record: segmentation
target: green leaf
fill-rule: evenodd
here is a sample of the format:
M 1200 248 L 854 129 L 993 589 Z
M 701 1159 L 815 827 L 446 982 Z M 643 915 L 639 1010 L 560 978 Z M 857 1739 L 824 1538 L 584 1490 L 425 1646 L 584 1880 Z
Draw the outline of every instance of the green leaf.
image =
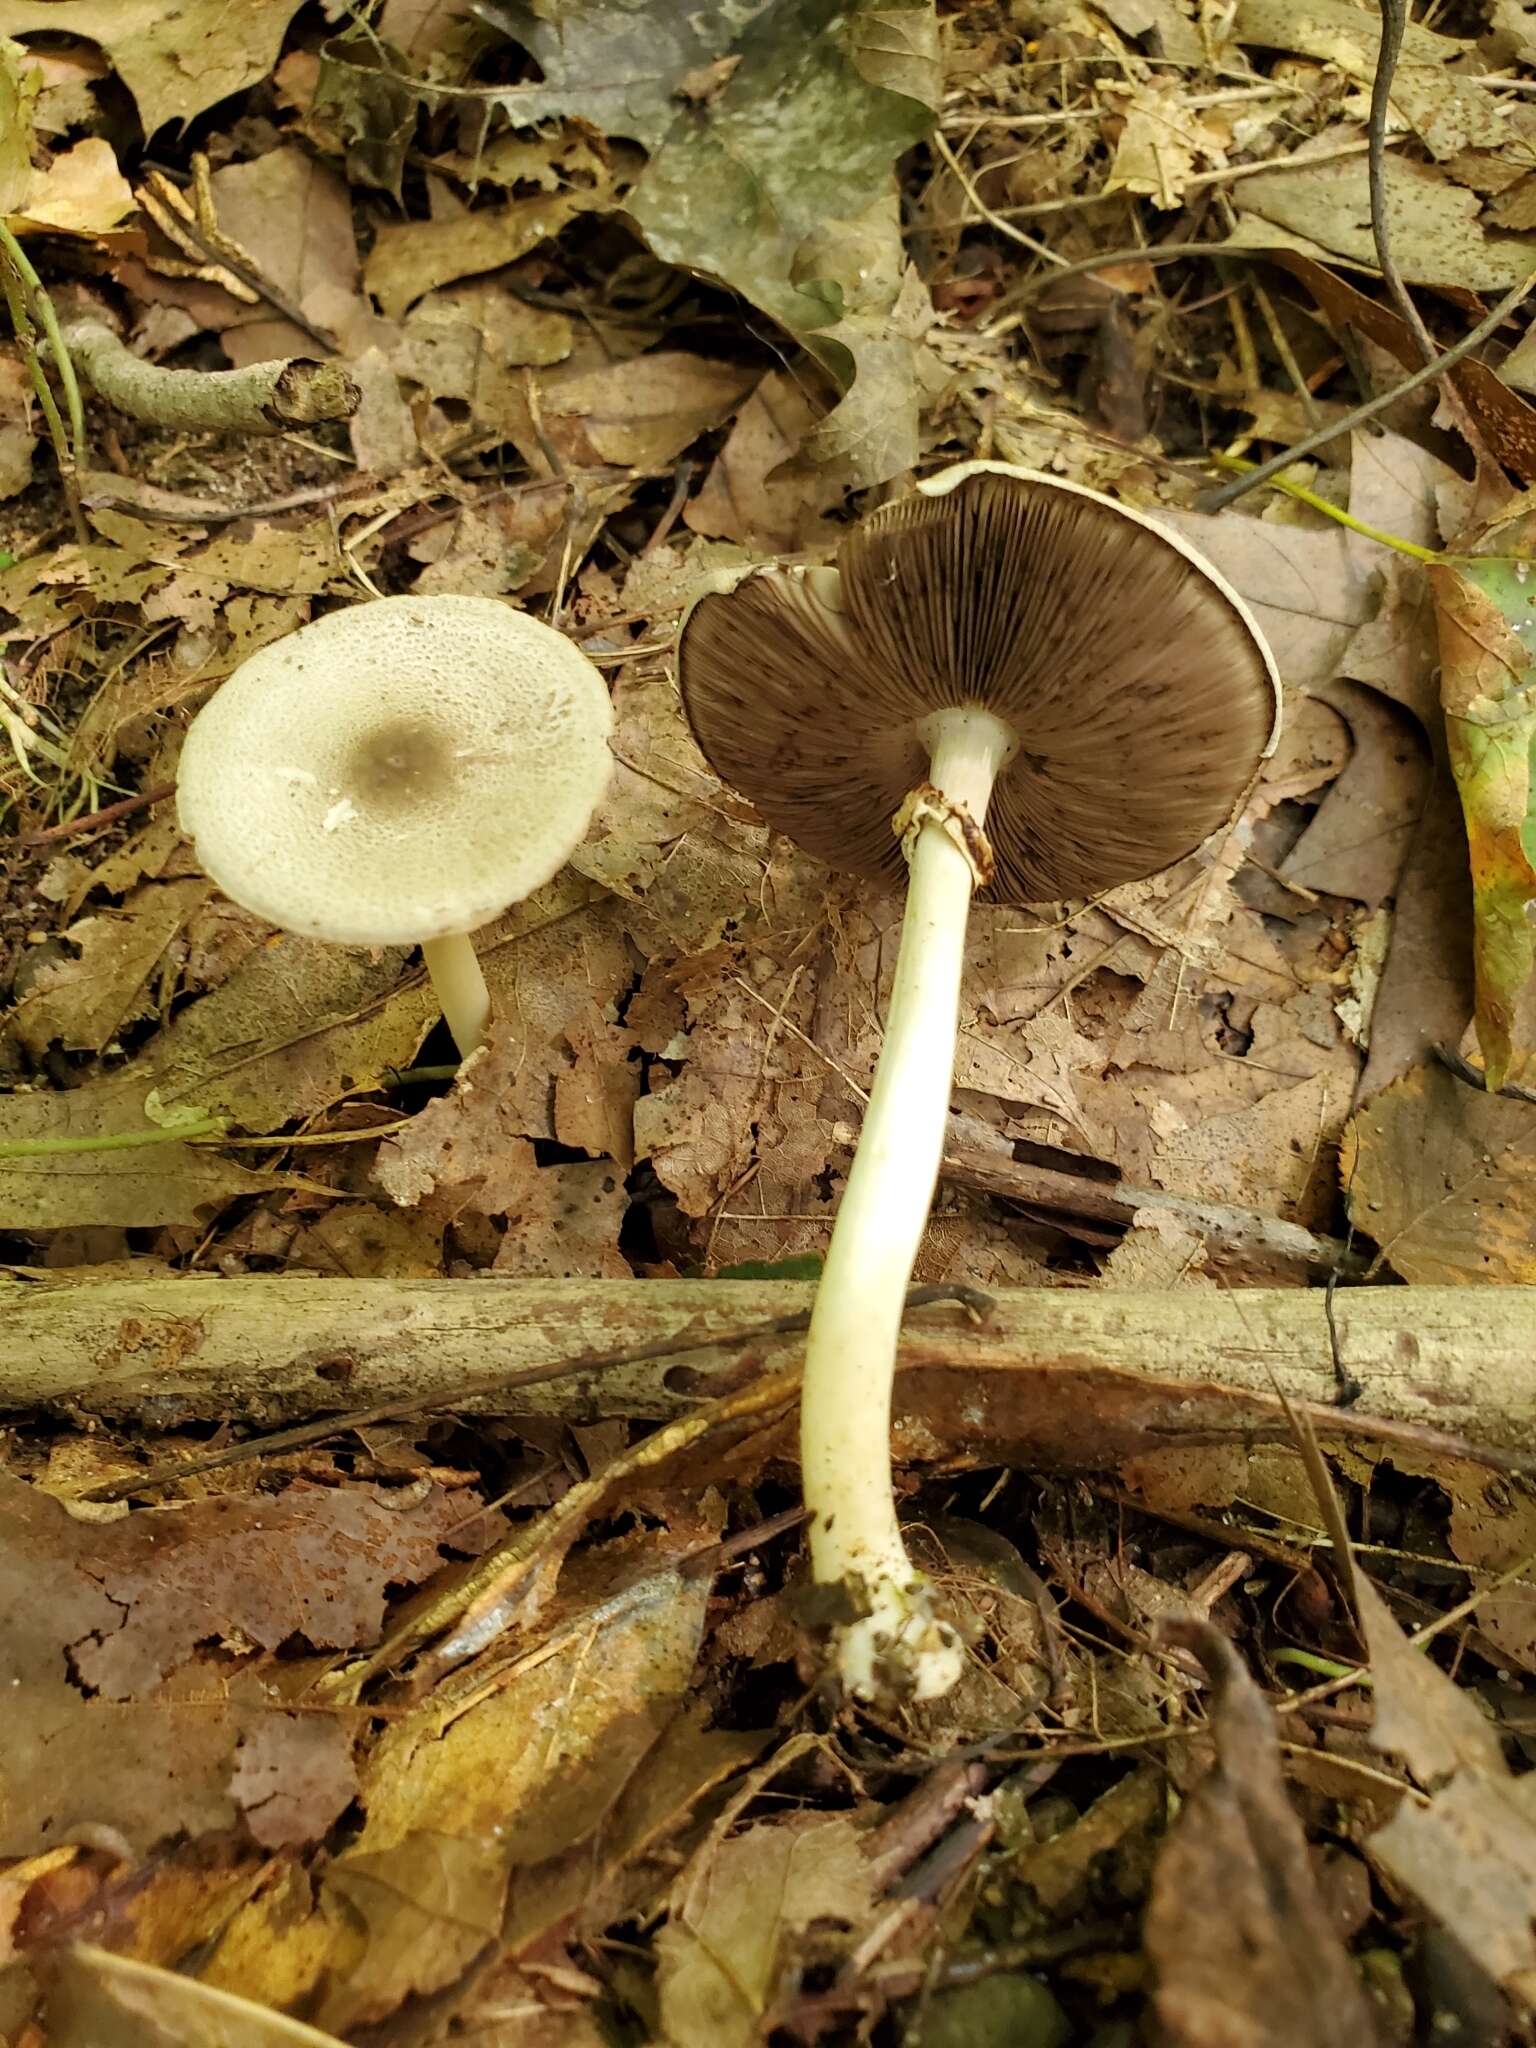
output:
M 674 121 L 632 193 L 629 209 L 659 257 L 726 283 L 768 314 L 818 357 L 845 398 L 806 446 L 811 460 L 841 463 L 852 486 L 871 484 L 912 465 L 918 451 L 919 338 L 928 321 L 927 295 L 903 261 L 893 179 L 894 163 L 930 126 L 938 88 L 936 28 L 927 0 L 839 8 L 825 0 L 785 0 L 759 14 L 733 49 L 739 63 L 715 98 Z
M 721 1268 L 713 1277 L 719 1280 L 770 1280 L 815 1281 L 821 1277 L 823 1262 L 821 1254 L 807 1253 L 790 1256 L 778 1261 L 746 1261 Z
M 1529 1048 L 1516 1046 L 1513 1036 L 1518 998 L 1536 969 L 1536 930 L 1528 906 L 1536 902 L 1536 829 L 1533 825 L 1533 761 L 1536 757 L 1536 690 L 1532 686 L 1532 641 L 1536 639 L 1536 565 L 1521 556 L 1446 561 L 1427 570 L 1435 600 L 1442 669 L 1441 691 L 1451 763 L 1466 821 L 1473 888 L 1477 1026 L 1489 1087 L 1496 1090 Z

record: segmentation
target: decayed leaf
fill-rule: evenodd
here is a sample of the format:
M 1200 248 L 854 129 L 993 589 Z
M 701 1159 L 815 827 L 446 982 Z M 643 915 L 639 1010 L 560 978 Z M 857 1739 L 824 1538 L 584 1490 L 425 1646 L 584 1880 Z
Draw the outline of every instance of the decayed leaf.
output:
M 1106 193 L 1120 190 L 1148 195 L 1159 208 L 1168 209 L 1179 204 L 1191 176 L 1201 169 L 1218 168 L 1225 162 L 1226 136 L 1186 105 L 1186 96 L 1178 87 L 1142 80 L 1133 86 L 1105 87 L 1106 92 L 1125 95 L 1124 123 L 1116 145 L 1113 163 L 1103 189 Z
M 1490 1094 L 1467 1084 L 1433 1061 L 1411 1072 L 1376 1096 L 1347 1127 L 1341 1165 L 1354 1222 L 1380 1244 L 1383 1255 L 1403 1278 L 1419 1284 L 1487 1283 L 1524 1284 L 1536 1281 L 1536 1104 Z
M 1508 135 L 1508 113 L 1470 66 L 1452 70 L 1453 62 L 1475 56 L 1477 45 L 1433 32 L 1410 18 L 1405 26 L 1392 85 L 1392 109 L 1406 118 L 1434 157 L 1448 158 L 1467 148 L 1493 148 Z M 1300 7 L 1287 0 L 1240 0 L 1230 31 L 1239 43 L 1300 53 L 1338 66 L 1351 79 L 1368 91 L 1374 79 L 1381 31 L 1379 15 L 1351 7 L 1346 0 L 1308 0 Z
M 0 0 L 0 36 L 74 35 L 101 46 L 134 98 L 147 137 L 169 120 L 186 121 L 265 77 L 275 62 L 297 0 L 181 0 L 169 7 L 160 0 Z
M 77 1563 L 100 1532 L 73 1522 L 57 1502 L 12 1478 L 0 1479 L 0 1571 L 7 1625 L 0 1647 L 0 1679 L 6 1702 L 6 1736 L 0 1751 L 0 1856 L 25 1858 L 63 1841 L 86 1822 L 116 1828 L 131 1845 L 147 1847 L 182 1828 L 193 1834 L 230 1825 L 235 1814 L 224 1789 L 239 1722 L 209 1676 L 199 1701 L 190 1704 L 174 1692 L 136 1703 L 87 1697 L 71 1667 L 71 1646 L 108 1637 L 122 1626 L 125 1613 Z
M 1363 2048 L 1378 2038 L 1372 2011 L 1317 1887 L 1302 1825 L 1287 1796 L 1273 1716 L 1229 1641 L 1208 1622 L 1192 1619 L 1164 1624 L 1168 1639 L 1195 1651 L 1217 1687 L 1213 1720 L 1217 1761 L 1188 1797 L 1157 1862 L 1146 1919 L 1145 1941 L 1157 1978 L 1155 2006 L 1171 2048 Z
M 870 1907 L 871 1885 L 858 1830 L 849 1819 L 807 1813 L 779 1821 L 759 1822 L 727 1840 L 706 1842 L 671 1892 L 668 1921 L 657 1938 L 662 2031 L 670 2048 L 756 2048 L 792 1938 L 820 1919 L 852 1924 Z
M 1528 637 L 1536 625 L 1536 563 L 1523 558 L 1488 558 L 1433 565 L 1427 571 L 1436 602 L 1441 661 L 1441 690 L 1451 762 L 1466 819 L 1474 902 L 1474 957 L 1477 986 L 1476 1022 L 1490 1088 L 1496 1088 L 1531 1049 L 1514 1044 L 1515 1006 L 1536 965 L 1536 937 L 1529 906 L 1536 897 L 1536 805 L 1533 801 L 1531 764 L 1536 742 L 1536 694 L 1531 691 L 1532 657 Z
M 265 1714 L 242 1738 L 229 1788 L 256 1842 L 275 1849 L 319 1840 L 351 1801 L 357 1788 L 350 1731 L 343 1722 L 315 1714 Z
M 618 1234 L 626 1204 L 623 1173 L 613 1157 L 539 1165 L 529 1134 L 558 1135 L 563 1143 L 633 1159 L 632 1113 L 638 1077 L 626 1058 L 634 1040 L 618 1027 L 572 1019 L 556 1045 L 546 1040 L 530 1064 L 530 1053 L 539 1042 L 523 1017 L 521 1030 L 494 1026 L 489 1040 L 462 1067 L 452 1092 L 422 1111 L 407 1130 L 383 1142 L 375 1175 L 381 1187 L 403 1206 L 425 1203 L 435 1215 L 449 1220 L 467 1212 L 506 1218 L 506 1234 L 496 1260 L 497 1270 L 544 1277 L 628 1277 L 630 1269 L 618 1250 Z
M 109 2041 L 113 2048 L 340 2048 L 335 2037 L 285 2015 L 153 1965 L 80 1943 L 70 1950 L 58 1968 L 48 1993 L 49 2040 L 58 2048 L 98 2048 Z
M 1441 1921 L 1507 1994 L 1529 2010 L 1536 2010 L 1536 1808 L 1531 1779 L 1514 1777 L 1505 1761 L 1497 1732 L 1483 1716 L 1473 1697 L 1409 1641 L 1374 1586 L 1359 1572 L 1351 1572 L 1353 1596 L 1366 1637 L 1374 1680 L 1376 1717 L 1371 1739 L 1378 1749 L 1402 1758 L 1428 1796 L 1402 1798 L 1390 1820 L 1366 1842 L 1367 1855 Z
M 925 294 L 905 276 L 891 193 L 891 165 L 927 128 L 936 98 L 934 23 L 927 0 L 855 5 L 831 17 L 811 0 L 794 1 L 758 14 L 732 48 L 742 61 L 708 105 L 679 119 L 658 145 L 628 204 L 653 247 L 665 260 L 721 278 L 808 345 L 844 390 L 866 383 L 857 417 L 824 426 L 817 459 L 838 458 L 860 485 L 879 481 L 916 458 L 917 367 L 911 334 L 922 325 Z
M 283 1176 L 248 1169 L 208 1148 L 167 1140 L 123 1149 L 100 1148 L 93 1141 L 153 1128 L 144 1109 L 144 1089 L 126 1092 L 114 1083 L 64 1091 L 15 1094 L 0 1102 L 0 1145 L 63 1141 L 66 1149 L 8 1158 L 0 1150 L 0 1227 L 27 1232 L 79 1225 L 101 1225 L 125 1228 L 157 1223 L 196 1224 L 237 1196 L 260 1194 L 283 1184 Z
M 464 1703 L 434 1697 L 392 1721 L 370 1755 L 359 1790 L 368 1818 L 357 1844 L 328 1867 L 325 1887 L 363 1917 L 365 1941 L 318 2010 L 320 2022 L 345 2033 L 392 2010 L 402 1997 L 449 1984 L 498 1933 L 509 1874 L 558 1858 L 596 1833 L 678 1709 L 692 1676 L 709 1596 L 707 1575 L 688 1581 L 663 1570 L 576 1608 L 534 1654 Z
M 1530 272 L 1532 260 L 1529 239 L 1484 231 L 1479 220 L 1481 201 L 1476 193 L 1452 184 L 1437 167 L 1409 163 L 1389 153 L 1384 166 L 1393 258 L 1405 280 L 1460 289 L 1503 291 Z M 1242 216 L 1231 238 L 1235 244 L 1264 247 L 1295 247 L 1304 255 L 1324 258 L 1329 251 L 1373 271 L 1376 263 L 1364 157 L 1354 157 L 1308 165 L 1302 153 L 1283 169 L 1246 178 L 1233 188 L 1233 200 Z M 1266 229 L 1252 219 L 1255 214 L 1271 225 Z
M 194 877 L 179 881 L 146 883 L 130 895 L 119 910 L 104 910 L 70 927 L 63 936 L 79 953 L 42 967 L 7 1022 L 8 1031 L 37 1058 L 55 1041 L 70 1050 L 99 1053 L 127 1022 L 148 1012 L 147 985 L 157 963 L 187 918 L 212 892 L 213 884 Z
M 296 1635 L 318 1648 L 365 1648 L 379 1639 L 389 1585 L 417 1583 L 439 1569 L 441 1542 L 463 1518 L 463 1501 L 441 1490 L 406 1508 L 388 1489 L 363 1483 L 339 1490 L 295 1482 L 277 1497 L 212 1497 L 170 1509 L 146 1510 L 100 1528 L 65 1521 L 53 1531 L 61 1555 L 100 1586 L 115 1608 L 115 1623 L 74 1648 L 75 1667 L 88 1685 L 111 1701 L 141 1697 L 181 1664 L 203 1637 L 237 1634 L 269 1650 Z

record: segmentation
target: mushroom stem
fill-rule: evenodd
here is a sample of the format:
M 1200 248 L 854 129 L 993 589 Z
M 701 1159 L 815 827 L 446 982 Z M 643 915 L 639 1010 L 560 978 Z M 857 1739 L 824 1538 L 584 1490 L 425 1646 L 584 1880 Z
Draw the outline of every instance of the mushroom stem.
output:
M 489 1020 L 490 998 L 482 970 L 470 936 L 460 932 L 422 941 L 421 951 L 446 1021 L 461 1055 L 464 1059 L 483 1044 Z
M 907 1556 L 894 1509 L 890 1445 L 892 1390 L 904 1296 L 929 1214 L 944 1145 L 950 1098 L 966 932 L 974 879 L 971 863 L 939 819 L 920 822 L 909 855 L 909 889 L 882 1050 L 858 1148 L 839 1209 L 808 1333 L 801 1412 L 801 1462 L 816 1580 L 847 1585 L 865 1614 L 840 1629 L 837 1648 L 842 1680 L 857 1697 L 888 1689 L 927 1699 L 948 1691 L 959 1675 L 962 1657 L 953 1632 L 932 1613 L 925 1583 Z M 975 707 L 938 712 L 925 723 L 932 786 L 982 825 L 995 778 L 1017 743 L 1012 730 L 992 714 Z

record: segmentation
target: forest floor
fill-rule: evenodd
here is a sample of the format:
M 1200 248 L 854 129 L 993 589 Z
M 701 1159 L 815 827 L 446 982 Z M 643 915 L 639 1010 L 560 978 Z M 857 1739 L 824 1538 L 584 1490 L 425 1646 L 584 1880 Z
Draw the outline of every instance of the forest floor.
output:
M 0 985 L 0 1663 L 0 2038 L 9 2043 L 744 2048 L 757 2041 L 1278 2048 L 1536 2040 L 1536 930 L 1536 699 L 1526 681 L 1536 390 L 1536 15 L 1514 0 L 1431 3 L 1393 54 L 1371 0 L 1061 0 L 933 7 L 925 1 L 0 0 Z M 840 1705 L 823 1676 L 794 1462 L 795 1321 L 826 1248 L 880 1045 L 902 905 L 771 834 L 694 746 L 673 679 L 678 618 L 714 571 L 830 556 L 855 521 L 945 465 L 981 456 L 1091 487 L 1168 523 L 1248 600 L 1285 685 L 1281 736 L 1239 818 L 1177 867 L 1092 901 L 974 908 L 947 1151 L 902 1354 L 896 1444 L 913 1544 L 968 1642 L 964 1680 L 947 1700 L 875 1712 Z M 403 592 L 505 597 L 574 638 L 612 684 L 614 785 L 570 865 L 479 937 L 494 1025 L 463 1075 L 416 953 L 294 938 L 222 897 L 179 832 L 173 787 L 189 716 L 244 658 L 324 612 Z M 135 378 L 151 363 L 201 379 L 291 357 L 344 365 L 350 399 L 280 433 L 248 404 L 213 430 Z

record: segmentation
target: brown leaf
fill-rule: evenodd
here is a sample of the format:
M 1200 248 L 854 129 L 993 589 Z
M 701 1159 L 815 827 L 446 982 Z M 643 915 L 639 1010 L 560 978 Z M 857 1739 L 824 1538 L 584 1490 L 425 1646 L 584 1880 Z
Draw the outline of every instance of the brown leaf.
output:
M 714 361 L 680 351 L 663 350 L 594 370 L 552 375 L 540 388 L 545 430 L 556 451 L 569 466 L 612 464 L 643 469 L 662 469 L 700 435 L 728 417 L 752 385 L 753 373 L 736 364 Z
M 1536 1105 L 1468 1086 L 1434 1061 L 1408 1073 L 1371 1100 L 1346 1129 L 1341 1164 L 1352 1220 L 1381 1246 L 1382 1254 L 1402 1277 L 1419 1284 L 1526 1283 L 1536 1279 Z
M 69 1050 L 99 1053 L 126 1023 L 147 1013 L 149 1004 L 147 985 L 157 963 L 188 917 L 212 894 L 213 884 L 202 878 L 149 883 L 132 892 L 119 910 L 102 910 L 70 927 L 63 936 L 78 952 L 44 967 L 35 975 L 7 1027 L 38 1059 L 55 1040 Z
M 1303 1830 L 1287 1796 L 1272 1715 L 1228 1640 L 1208 1623 L 1192 1618 L 1163 1624 L 1164 1638 L 1196 1652 L 1213 1680 L 1216 1762 L 1188 1797 L 1157 1862 L 1146 1916 L 1145 1944 L 1157 1978 L 1154 2003 L 1171 2048 L 1364 2048 L 1378 2038 L 1375 2019 L 1319 1893 Z
M 1393 255 L 1405 281 L 1465 290 L 1503 292 L 1529 269 L 1529 245 L 1519 236 L 1481 232 L 1479 195 L 1451 184 L 1436 167 L 1407 162 L 1390 152 L 1383 162 Z M 1244 246 L 1297 247 L 1291 237 L 1301 237 L 1301 252 L 1314 258 L 1326 250 L 1371 270 L 1375 260 L 1365 159 L 1360 156 L 1310 165 L 1294 158 L 1281 169 L 1246 178 L 1233 188 L 1233 201 L 1244 218 L 1230 240 Z
M 45 169 L 36 170 L 6 223 L 18 236 L 33 233 L 64 234 L 99 241 L 138 207 L 132 188 L 122 174 L 110 144 L 99 137 L 88 137 L 53 158 Z
M 1356 1572 L 1354 1592 L 1374 1674 L 1376 1717 L 1371 1739 L 1377 1748 L 1403 1758 L 1429 1797 L 1403 1797 L 1391 1819 L 1366 1842 L 1367 1856 L 1439 1918 L 1494 1981 L 1529 2010 L 1536 2010 L 1536 1811 L 1531 1779 L 1512 1776 L 1496 1732 L 1479 1710 L 1474 1698 L 1409 1641 L 1372 1583 Z
M 382 224 L 363 271 L 366 285 L 390 319 L 399 319 L 413 303 L 434 289 L 511 263 L 557 233 L 575 213 L 602 202 L 605 193 L 568 191 L 539 195 L 434 220 Z
M 272 1850 L 320 1839 L 353 1799 L 358 1781 L 352 1761 L 352 1741 L 345 1722 L 317 1714 L 272 1714 L 263 1716 L 241 1741 L 229 1788 L 255 1840 Z
M 276 1497 L 210 1497 L 172 1508 L 145 1510 L 99 1528 L 76 1524 L 61 1511 L 40 1521 L 65 1572 L 86 1574 L 112 1604 L 112 1621 L 75 1644 L 72 1661 L 82 1680 L 109 1700 L 143 1698 L 205 1638 L 239 1635 L 269 1651 L 296 1634 L 318 1648 L 361 1648 L 378 1641 L 389 1584 L 416 1584 L 441 1566 L 439 1542 L 464 1517 L 462 1500 L 437 1489 L 407 1508 L 390 1489 L 364 1484 L 337 1491 L 300 1481 Z M 9 1505 L 36 1529 L 38 1511 L 8 1487 Z
M 100 45 L 134 98 L 147 137 L 169 120 L 188 121 L 218 102 L 264 78 L 273 65 L 298 0 L 183 0 L 171 9 L 158 0 L 0 0 L 0 35 L 15 37 L 34 34 L 78 36 Z
M 109 2041 L 113 2048 L 233 2048 L 340 2048 L 335 2037 L 283 2014 L 214 1989 L 178 1973 L 81 1944 L 71 1949 L 50 1986 L 48 2001 L 49 2041 L 56 2048 L 97 2048 Z
M 59 1504 L 11 1477 L 0 1480 L 0 1569 L 7 1626 L 0 1648 L 0 1683 L 6 1688 L 6 1736 L 0 1760 L 0 1855 L 27 1857 L 68 1838 L 85 1822 L 116 1828 L 131 1844 L 145 1848 L 183 1828 L 192 1834 L 229 1825 L 234 1815 L 223 1788 L 239 1726 L 211 1683 L 197 1705 L 162 1696 L 138 1705 L 87 1697 L 72 1665 L 72 1647 L 107 1638 L 124 1623 L 123 1609 L 78 1565 L 98 1533 L 73 1523 Z
M 731 540 L 768 553 L 790 553 L 830 543 L 838 529 L 823 515 L 845 495 L 838 478 L 801 467 L 785 470 L 824 409 L 813 401 L 806 372 L 773 371 L 764 377 L 740 411 L 703 484 L 684 510 L 685 524 L 699 534 Z
M 724 1841 L 710 1838 L 670 1893 L 668 1922 L 657 1938 L 662 2031 L 671 2048 L 756 2048 L 794 1937 L 820 1919 L 854 1924 L 870 1907 L 871 1885 L 859 1829 L 846 1817 L 805 1813 L 783 1820 L 758 1822 Z

